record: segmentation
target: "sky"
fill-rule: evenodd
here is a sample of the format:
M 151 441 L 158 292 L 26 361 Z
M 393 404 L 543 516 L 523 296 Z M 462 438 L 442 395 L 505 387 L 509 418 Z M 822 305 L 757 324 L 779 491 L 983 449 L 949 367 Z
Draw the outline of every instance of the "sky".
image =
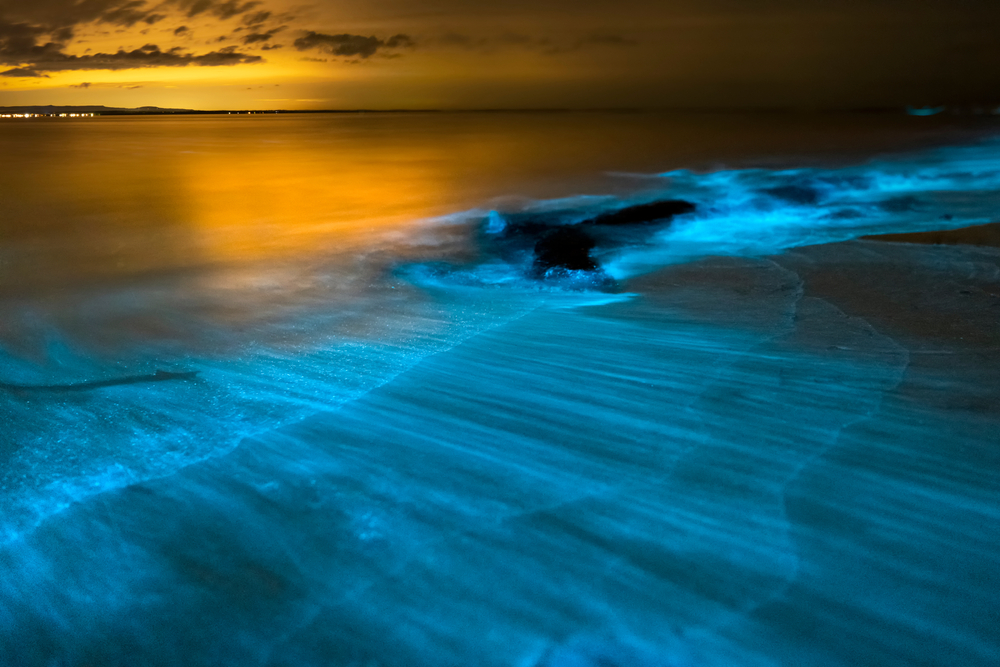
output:
M 61 105 L 154 106 L 205 109 L 361 109 L 624 108 L 847 108 L 916 105 L 1000 103 L 1000 3 L 995 0 L 557 0 L 205 0 L 0 0 L 0 105 Z

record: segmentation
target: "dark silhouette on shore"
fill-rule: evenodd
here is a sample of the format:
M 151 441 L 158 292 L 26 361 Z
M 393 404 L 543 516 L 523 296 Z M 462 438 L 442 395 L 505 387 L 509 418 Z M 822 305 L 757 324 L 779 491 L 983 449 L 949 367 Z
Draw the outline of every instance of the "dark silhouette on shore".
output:
M 553 269 L 577 271 L 599 271 L 600 265 L 590 254 L 598 246 L 605 249 L 641 242 L 676 216 L 696 212 L 696 205 L 688 201 L 671 199 L 640 204 L 606 212 L 577 222 L 572 221 L 580 211 L 569 209 L 538 213 L 517 213 L 504 216 L 504 226 L 495 240 L 502 255 L 530 250 L 533 257 L 533 273 L 540 279 Z

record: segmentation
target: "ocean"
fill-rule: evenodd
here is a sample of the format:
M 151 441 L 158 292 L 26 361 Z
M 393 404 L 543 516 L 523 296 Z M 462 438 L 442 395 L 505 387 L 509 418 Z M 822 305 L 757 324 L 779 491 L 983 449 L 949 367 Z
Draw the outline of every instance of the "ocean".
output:
M 0 606 L 0 665 L 223 665 L 403 667 L 466 665 L 533 667 L 749 665 L 996 665 L 1000 638 L 1000 250 L 984 245 L 931 246 L 868 240 L 873 235 L 957 229 L 996 222 L 1000 201 L 1000 126 L 995 119 L 806 113 L 499 112 L 493 113 L 366 113 L 5 120 L 0 125 Z

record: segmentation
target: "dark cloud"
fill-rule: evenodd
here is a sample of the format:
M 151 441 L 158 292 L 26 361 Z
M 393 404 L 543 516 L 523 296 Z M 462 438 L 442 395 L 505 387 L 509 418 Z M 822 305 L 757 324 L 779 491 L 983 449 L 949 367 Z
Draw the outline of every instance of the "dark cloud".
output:
M 35 78 L 44 77 L 48 78 L 48 75 L 40 73 L 40 72 L 32 68 L 17 68 L 1 72 L 0 71 L 0 76 L 18 78 Z
M 143 9 L 145 4 L 145 0 L 132 0 L 100 15 L 99 20 L 103 22 L 126 27 L 130 27 L 135 24 L 146 19 L 151 16 L 155 16 Z
M 68 42 L 73 36 L 73 29 L 70 27 L 64 27 L 54 30 L 51 34 L 51 39 L 56 42 L 61 43 Z
M 243 36 L 242 39 L 243 43 L 248 45 L 251 44 L 269 41 L 272 37 L 283 30 L 284 30 L 284 26 L 282 26 L 263 33 L 253 33 Z
M 181 53 L 179 47 L 162 52 L 157 45 L 147 44 L 141 48 L 130 51 L 120 50 L 114 53 L 100 53 L 82 56 L 68 55 L 59 51 L 46 53 L 44 57 L 33 58 L 29 67 L 20 68 L 0 73 L 4 76 L 38 76 L 40 72 L 48 72 L 78 70 L 118 70 L 157 67 L 220 66 L 253 63 L 262 61 L 262 57 L 237 52 L 231 47 L 199 55 Z
M 415 42 L 408 36 L 403 34 L 397 34 L 384 41 L 373 36 L 364 36 L 348 34 L 337 34 L 331 35 L 309 31 L 294 41 L 295 48 L 301 51 L 314 49 L 336 56 L 368 58 L 373 55 L 381 48 L 390 48 L 413 47 Z
M 258 11 L 258 12 L 244 16 L 243 23 L 248 26 L 258 26 L 264 24 L 273 14 L 269 11 Z
M 30 2 L 15 2 L 8 0 L 0 0 L 0 21 L 12 22 L 24 22 L 42 29 L 46 34 L 65 28 L 71 29 L 78 25 L 95 22 L 130 27 L 140 22 L 144 22 L 151 25 L 165 18 L 164 14 L 155 12 L 147 4 L 147 0 L 34 0 Z M 161 9 L 175 0 L 168 0 L 156 8 Z
M 398 34 L 389 38 L 385 43 L 385 48 L 415 48 L 415 41 L 409 36 L 404 34 Z
M 0 75 L 21 78 L 47 76 L 45 72 L 76 70 L 116 70 L 155 67 L 220 66 L 261 62 L 261 56 L 239 53 L 232 47 L 201 54 L 184 53 L 178 48 L 164 51 L 152 43 L 135 50 L 120 49 L 113 53 L 99 53 L 80 56 L 68 54 L 65 50 L 73 35 L 72 26 L 54 27 L 26 22 L 10 22 L 0 13 L 0 64 L 13 67 Z M 158 21 L 162 15 L 145 12 L 143 0 L 116 2 L 112 0 L 85 0 L 81 3 L 71 3 L 82 16 L 93 16 L 92 21 L 110 23 L 127 26 L 140 22 L 151 23 Z M 240 3 L 235 0 L 214 4 L 209 0 L 209 9 L 221 15 L 250 10 L 259 3 L 253 1 Z M 175 35 L 184 34 L 188 29 L 183 26 L 174 31 Z M 267 39 L 281 28 L 266 33 Z M 91 6 L 85 13 L 82 8 L 86 5 Z
M 24 23 L 8 23 L 0 19 L 0 54 L 4 48 L 15 49 L 26 49 L 35 47 L 37 38 L 50 32 L 43 27 L 35 26 Z M 68 37 L 72 35 L 67 35 L 64 31 L 62 34 Z M 61 42 L 66 40 L 58 39 L 55 40 Z
M 372 36 L 366 37 L 357 35 L 345 34 L 330 35 L 313 32 L 309 32 L 294 41 L 295 48 L 301 51 L 313 49 L 340 56 L 355 56 L 368 57 L 372 55 L 383 45 L 382 41 Z
M 92 84 L 89 82 L 84 82 L 82 83 L 70 86 L 70 87 L 83 89 L 90 88 Z
M 283 45 L 279 44 L 266 44 L 260 48 L 263 50 L 274 50 L 283 48 Z
M 228 2 L 218 3 L 214 6 L 212 10 L 215 15 L 222 19 L 227 19 L 247 12 L 255 8 L 262 3 L 254 1 L 246 2 L 241 4 L 235 0 L 229 0 Z
M 212 5 L 212 0 L 195 0 L 194 2 L 188 3 L 180 3 L 182 6 L 190 4 L 187 8 L 187 15 L 189 18 L 207 11 Z
M 189 32 L 189 28 L 186 26 L 180 26 L 174 30 L 174 35 L 179 36 L 181 35 Z
M 0 65 L 20 66 L 28 64 L 33 64 L 41 60 L 51 58 L 58 58 L 62 53 L 63 41 L 52 41 L 40 42 L 39 38 L 45 35 L 48 31 L 42 27 L 29 25 L 25 23 L 7 23 L 0 21 Z M 15 77 L 32 77 L 39 76 L 36 70 L 31 67 L 22 67 L 3 73 L 4 76 Z
M 167 3 L 176 6 L 186 13 L 188 18 L 207 13 L 224 20 L 249 12 L 259 6 L 261 2 L 254 0 L 249 0 L 245 2 L 239 2 L 239 0 L 167 0 Z

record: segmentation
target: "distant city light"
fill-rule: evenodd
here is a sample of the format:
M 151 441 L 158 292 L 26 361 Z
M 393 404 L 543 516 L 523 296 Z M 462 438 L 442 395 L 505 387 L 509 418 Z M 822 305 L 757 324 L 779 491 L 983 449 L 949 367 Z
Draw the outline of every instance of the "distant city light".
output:
M 20 113 L 16 114 L 0 114 L 0 118 L 38 118 L 61 117 L 69 117 L 73 118 L 80 117 L 93 117 L 98 114 L 92 113 L 54 113 L 50 114 L 34 113 Z

